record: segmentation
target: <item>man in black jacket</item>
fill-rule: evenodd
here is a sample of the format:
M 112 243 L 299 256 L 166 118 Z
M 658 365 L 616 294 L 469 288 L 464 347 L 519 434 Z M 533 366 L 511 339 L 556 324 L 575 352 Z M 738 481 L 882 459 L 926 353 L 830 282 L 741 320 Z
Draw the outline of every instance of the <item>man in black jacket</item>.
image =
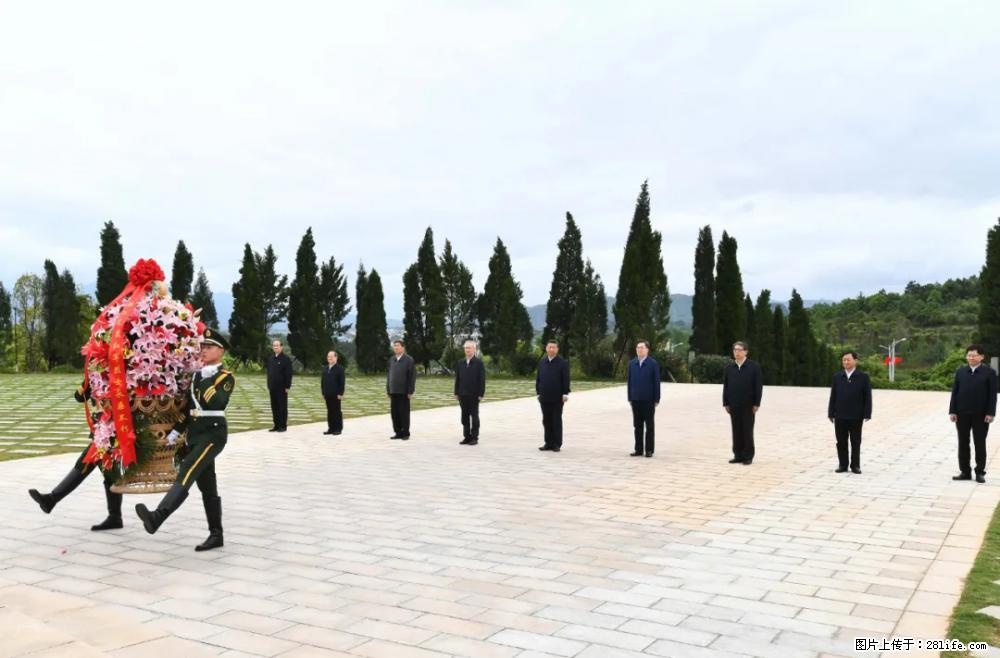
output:
M 974 442 L 976 463 L 976 482 L 985 483 L 986 447 L 986 439 L 989 427 L 995 418 L 998 389 L 997 373 L 983 363 L 985 355 L 980 345 L 970 345 L 967 349 L 966 358 L 968 365 L 957 370 L 952 390 L 949 410 L 950 420 L 956 424 L 958 439 L 958 459 L 961 473 L 952 480 L 971 480 L 970 455 L 970 431 Z
M 558 355 L 559 346 L 557 341 L 551 339 L 546 345 L 546 354 L 539 362 L 536 378 L 536 392 L 542 411 L 544 431 L 544 445 L 538 448 L 542 451 L 560 452 L 562 443 L 562 418 L 563 406 L 567 402 L 570 391 L 570 371 L 568 362 Z
M 460 405 L 464 439 L 459 444 L 478 445 L 480 423 L 479 414 L 479 403 L 485 395 L 486 370 L 483 361 L 476 356 L 476 342 L 467 339 L 462 346 L 466 356 L 455 365 L 455 377 L 454 394 Z
M 288 406 L 288 396 L 293 376 L 291 359 L 283 353 L 283 346 L 281 340 L 273 340 L 272 345 L 273 355 L 269 357 L 266 365 L 267 379 L 273 422 L 273 427 L 268 431 L 277 432 L 284 432 L 287 428 Z
M 390 400 L 390 410 L 394 433 L 390 438 L 395 439 L 408 440 L 410 436 L 410 401 L 415 390 L 415 380 L 416 376 L 415 363 L 412 357 L 405 352 L 405 343 L 401 340 L 395 340 L 392 344 L 394 355 L 389 359 L 387 375 L 386 393 Z
M 842 473 L 848 471 L 848 439 L 850 442 L 850 470 L 856 474 L 861 474 L 860 463 L 860 449 L 863 423 L 870 420 L 872 411 L 872 389 L 870 380 L 867 374 L 856 370 L 857 353 L 851 351 L 842 353 L 842 363 L 844 370 L 834 375 L 832 381 L 828 409 L 829 420 L 834 424 L 839 465 L 835 472 Z
M 754 436 L 754 428 L 755 416 L 761 404 L 762 390 L 762 373 L 759 365 L 747 358 L 747 345 L 739 340 L 732 346 L 734 362 L 726 367 L 723 378 L 723 405 L 731 420 L 733 459 L 729 460 L 730 464 L 740 463 L 750 466 L 755 455 Z
M 341 404 L 346 388 L 344 367 L 338 363 L 339 356 L 336 351 L 330 350 L 327 355 L 327 366 L 323 369 L 321 381 L 321 391 L 326 404 L 327 412 L 328 430 L 323 434 L 328 435 L 341 435 L 343 428 L 343 418 Z

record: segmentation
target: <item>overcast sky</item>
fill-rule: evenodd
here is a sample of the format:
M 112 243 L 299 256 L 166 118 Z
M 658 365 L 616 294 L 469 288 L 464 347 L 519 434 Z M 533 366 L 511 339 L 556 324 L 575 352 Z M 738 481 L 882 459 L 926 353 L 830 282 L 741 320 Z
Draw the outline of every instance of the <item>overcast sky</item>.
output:
M 585 251 L 614 293 L 625 238 L 641 182 L 649 178 L 654 226 L 664 234 L 663 256 L 672 292 L 691 293 L 696 232 L 704 223 L 736 235 L 745 286 L 754 294 L 766 286 L 785 299 L 794 285 L 807 298 L 834 298 L 977 273 L 983 261 L 985 234 L 1000 215 L 1000 6 L 996 2 L 765 3 L 573 2 L 412 2 L 162 3 L 0 2 L 0 278 L 9 289 L 22 272 L 40 272 L 47 256 L 86 285 L 96 280 L 100 227 L 110 218 L 122 230 L 126 262 L 154 256 L 168 269 L 177 239 L 184 239 L 216 291 L 227 291 L 237 275 L 244 241 L 259 250 L 273 242 L 285 273 L 293 274 L 296 245 L 312 225 L 319 255 L 345 263 L 352 292 L 359 261 L 383 274 L 389 317 L 401 317 L 401 278 L 427 226 L 433 226 L 439 252 L 447 236 L 482 286 L 495 237 L 507 243 L 528 304 L 545 302 L 567 209 L 581 226 Z

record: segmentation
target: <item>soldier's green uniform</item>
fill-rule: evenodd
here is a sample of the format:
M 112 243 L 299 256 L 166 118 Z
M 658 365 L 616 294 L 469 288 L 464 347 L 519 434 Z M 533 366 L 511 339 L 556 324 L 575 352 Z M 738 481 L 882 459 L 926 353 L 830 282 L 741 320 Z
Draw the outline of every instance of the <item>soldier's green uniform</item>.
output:
M 90 449 L 89 443 L 80 454 L 72 469 L 54 489 L 48 494 L 42 494 L 35 489 L 30 489 L 29 494 L 39 505 L 45 513 L 50 513 L 57 503 L 78 487 L 92 472 L 98 468 L 96 463 L 86 463 L 84 459 Z M 114 481 L 114 472 L 103 472 L 104 486 L 108 515 L 104 522 L 92 526 L 90 530 L 97 531 L 112 529 L 119 529 L 123 527 L 121 511 L 122 501 L 122 495 L 110 491 Z M 85 379 L 75 392 L 74 396 L 77 402 L 85 404 L 91 398 L 89 384 Z
M 221 499 L 218 494 L 214 460 L 225 447 L 228 433 L 225 411 L 235 385 L 235 376 L 217 364 L 195 373 L 184 418 L 173 427 L 172 436 L 187 430 L 187 453 L 180 464 L 175 482 L 154 511 L 150 511 L 142 504 L 136 505 L 136 511 L 148 532 L 152 534 L 185 500 L 192 485 L 196 483 L 202 494 L 210 535 L 204 543 L 195 548 L 200 551 L 223 546 L 221 515 Z M 202 344 L 216 345 L 227 350 L 228 345 L 224 337 L 215 330 L 206 328 Z

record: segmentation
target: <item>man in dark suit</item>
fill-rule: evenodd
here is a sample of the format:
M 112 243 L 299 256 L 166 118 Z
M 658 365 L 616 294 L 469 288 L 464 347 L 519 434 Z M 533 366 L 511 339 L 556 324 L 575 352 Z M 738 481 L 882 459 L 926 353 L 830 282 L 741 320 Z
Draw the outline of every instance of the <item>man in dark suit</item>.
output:
M 755 455 L 754 436 L 754 428 L 755 416 L 760 407 L 762 394 L 762 373 L 759 365 L 747 358 L 747 347 L 744 342 L 738 341 L 732 346 L 734 362 L 726 367 L 723 378 L 723 406 L 731 418 L 733 459 L 729 460 L 730 464 L 740 463 L 750 466 Z
M 856 370 L 857 354 L 852 351 L 842 353 L 842 364 L 844 369 L 833 376 L 828 407 L 828 419 L 834 424 L 839 465 L 835 472 L 842 473 L 848 471 L 848 439 L 850 443 L 850 470 L 856 474 L 861 474 L 860 463 L 860 450 L 863 423 L 870 420 L 872 412 L 872 388 L 870 379 L 866 373 Z
M 415 380 L 416 376 L 415 363 L 412 357 L 405 353 L 405 343 L 401 340 L 395 340 L 392 344 L 394 355 L 389 359 L 387 376 L 386 393 L 390 400 L 390 410 L 394 433 L 390 439 L 410 440 L 410 401 L 415 390 Z
M 970 455 L 970 432 L 974 441 L 976 465 L 976 482 L 985 483 L 986 449 L 986 441 L 989 425 L 995 419 L 998 388 L 998 374 L 988 366 L 982 365 L 985 355 L 980 345 L 970 345 L 967 349 L 966 358 L 968 365 L 960 368 L 956 372 L 951 395 L 949 412 L 950 420 L 956 424 L 958 439 L 958 457 L 960 472 L 953 480 L 971 480 Z
M 460 405 L 464 439 L 459 444 L 478 445 L 480 423 L 479 414 L 479 404 L 485 395 L 486 370 L 482 360 L 476 356 L 477 345 L 473 340 L 466 340 L 463 345 L 465 357 L 455 365 L 455 377 L 454 394 Z
M 654 422 L 655 408 L 659 405 L 661 391 L 660 370 L 657 362 L 649 356 L 650 344 L 645 340 L 639 340 L 636 345 L 636 357 L 629 362 L 627 377 L 627 390 L 628 400 L 632 408 L 635 444 L 631 456 L 636 457 L 644 455 L 648 458 L 653 456 L 655 445 L 655 431 Z
M 330 350 L 327 355 L 327 366 L 323 369 L 321 381 L 321 390 L 326 404 L 327 412 L 328 430 L 323 434 L 328 435 L 341 435 L 343 428 L 343 418 L 341 404 L 346 388 L 344 367 L 338 363 L 339 356 L 336 351 Z
M 570 371 L 568 362 L 558 355 L 559 346 L 557 341 L 551 339 L 546 345 L 546 354 L 539 362 L 536 378 L 536 392 L 542 411 L 544 431 L 544 446 L 538 447 L 540 451 L 560 452 L 562 444 L 562 412 L 570 391 Z
M 288 406 L 288 396 L 293 376 L 291 359 L 283 353 L 283 346 L 281 340 L 273 340 L 272 345 L 273 355 L 269 357 L 266 365 L 267 379 L 273 422 L 273 427 L 268 431 L 277 432 L 284 432 L 287 428 Z

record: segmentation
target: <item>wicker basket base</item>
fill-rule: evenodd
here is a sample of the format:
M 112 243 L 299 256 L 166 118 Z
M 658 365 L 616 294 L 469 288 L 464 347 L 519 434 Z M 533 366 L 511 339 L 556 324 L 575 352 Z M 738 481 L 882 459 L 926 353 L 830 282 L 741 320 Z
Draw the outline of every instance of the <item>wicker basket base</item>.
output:
M 122 494 L 147 494 L 164 493 L 168 491 L 176 480 L 177 470 L 174 465 L 174 457 L 176 446 L 171 446 L 166 443 L 166 434 L 173 428 L 173 423 L 156 423 L 149 426 L 156 437 L 156 448 L 154 454 L 144 465 L 141 469 L 133 468 L 121 482 L 114 484 L 111 488 L 112 492 Z

